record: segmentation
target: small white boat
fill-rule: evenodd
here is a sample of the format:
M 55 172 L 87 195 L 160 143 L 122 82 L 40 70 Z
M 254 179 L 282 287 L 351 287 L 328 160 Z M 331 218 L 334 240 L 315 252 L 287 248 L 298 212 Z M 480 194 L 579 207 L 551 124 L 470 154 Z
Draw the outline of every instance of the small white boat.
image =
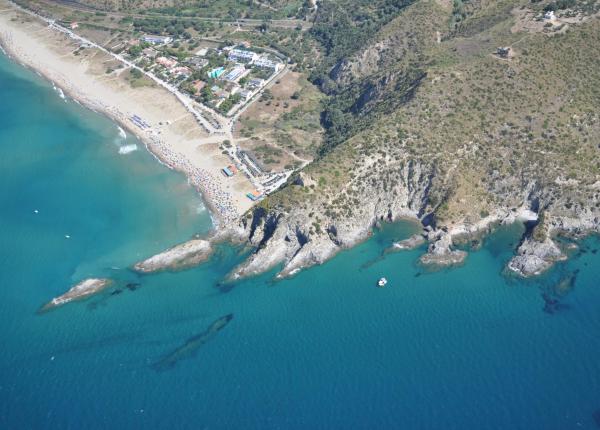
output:
M 377 282 L 377 286 L 383 288 L 381 287 L 385 287 L 388 281 L 387 280 L 385 277 L 383 277 Z

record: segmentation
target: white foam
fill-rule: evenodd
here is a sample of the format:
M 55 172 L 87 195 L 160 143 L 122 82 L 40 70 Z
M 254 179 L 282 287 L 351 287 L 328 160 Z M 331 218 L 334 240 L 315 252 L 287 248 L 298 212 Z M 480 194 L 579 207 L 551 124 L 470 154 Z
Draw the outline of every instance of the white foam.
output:
M 53 88 L 58 94 L 61 99 L 65 100 L 65 95 L 62 89 L 58 87 L 53 83 L 52 84 Z
M 126 139 L 127 136 L 125 131 L 119 126 L 117 126 L 119 131 L 119 135 L 122 139 Z
M 118 152 L 123 155 L 126 154 L 128 154 L 137 150 L 138 148 L 136 144 L 132 144 L 128 145 L 125 145 L 120 147 Z
M 197 214 L 201 214 L 205 212 L 206 212 L 206 207 L 204 206 L 205 205 L 201 203 L 197 205 L 195 209 L 196 213 Z

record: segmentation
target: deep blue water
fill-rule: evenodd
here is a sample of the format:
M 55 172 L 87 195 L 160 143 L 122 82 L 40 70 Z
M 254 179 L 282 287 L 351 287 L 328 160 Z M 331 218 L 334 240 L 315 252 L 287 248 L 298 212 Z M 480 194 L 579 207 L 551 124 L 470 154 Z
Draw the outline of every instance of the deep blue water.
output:
M 143 148 L 127 155 L 118 154 L 119 145 L 136 143 L 130 136 L 123 142 L 114 123 L 69 101 L 62 101 L 50 85 L 0 56 L 0 339 L 0 429 L 205 429 L 332 429 L 402 428 L 410 429 L 598 429 L 593 416 L 600 408 L 600 289 L 599 241 L 592 237 L 581 244 L 584 250 L 540 280 L 526 282 L 504 277 L 501 271 L 519 238 L 519 225 L 498 230 L 479 251 L 470 254 L 463 268 L 427 274 L 414 263 L 422 250 L 384 255 L 392 240 L 409 236 L 413 226 L 402 223 L 377 232 L 371 240 L 289 280 L 273 282 L 273 273 L 238 283 L 226 291 L 217 284 L 244 256 L 239 250 L 223 245 L 210 263 L 190 271 L 138 277 L 126 269 L 132 262 L 210 228 L 210 220 L 199 199 L 181 176 L 159 165 Z M 139 288 L 116 295 L 104 294 L 38 316 L 38 307 L 87 276 L 113 276 L 120 282 L 138 282 Z M 231 312 L 233 321 L 172 368 L 158 372 L 152 366 L 188 340 L 204 332 L 213 321 Z M 375 280 L 384 274 L 391 281 L 385 289 L 374 288 Z M 555 285 L 570 277 L 573 288 L 560 292 Z M 545 311 L 544 295 L 559 302 Z

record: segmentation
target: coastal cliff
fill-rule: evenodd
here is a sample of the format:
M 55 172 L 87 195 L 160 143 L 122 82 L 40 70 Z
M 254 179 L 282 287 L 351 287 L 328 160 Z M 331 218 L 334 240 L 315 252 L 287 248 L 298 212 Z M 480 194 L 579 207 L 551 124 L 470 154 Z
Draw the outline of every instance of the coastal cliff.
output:
M 600 120 L 597 114 L 600 47 L 600 20 L 585 18 L 589 10 L 577 9 L 582 18 L 561 33 L 539 27 L 523 29 L 542 8 L 515 1 L 513 7 L 533 7 L 525 23 L 508 9 L 499 9 L 491 3 L 473 2 L 460 25 L 449 29 L 444 25 L 454 12 L 440 2 L 420 1 L 412 5 L 382 29 L 370 43 L 332 68 L 329 76 L 335 83 L 331 102 L 338 111 L 339 129 L 350 122 L 352 135 L 339 143 L 333 138 L 327 151 L 282 189 L 251 210 L 236 229 L 257 250 L 231 274 L 233 278 L 251 275 L 281 265 L 279 276 L 290 276 L 302 268 L 322 263 L 339 251 L 367 238 L 376 222 L 410 218 L 423 223 L 423 236 L 429 243 L 428 252 L 420 260 L 421 264 L 441 266 L 460 264 L 467 255 L 456 246 L 487 233 L 498 223 L 524 222 L 528 226 L 508 268 L 523 277 L 542 273 L 566 256 L 556 238 L 562 235 L 580 237 L 600 230 L 600 176 L 598 170 Z M 497 55 L 497 48 L 519 41 L 507 58 Z M 564 10 L 556 13 L 565 17 L 574 11 Z M 428 9 L 430 15 L 416 12 Z M 425 16 L 436 17 L 424 23 Z
M 525 1 L 490 2 L 474 1 L 459 15 L 450 2 L 422 0 L 411 2 L 368 38 L 339 58 L 327 57 L 325 73 L 311 76 L 329 96 L 322 117 L 326 133 L 316 159 L 294 175 L 278 190 L 245 212 L 241 219 L 233 215 L 218 227 L 255 249 L 245 261 L 231 272 L 231 279 L 250 276 L 281 266 L 279 276 L 290 276 L 302 269 L 325 261 L 340 251 L 367 239 L 376 224 L 407 218 L 421 222 L 428 250 L 419 263 L 444 267 L 462 263 L 467 255 L 457 245 L 487 233 L 498 223 L 525 222 L 528 226 L 508 268 L 520 276 L 538 275 L 566 256 L 555 236 L 580 236 L 600 231 L 600 179 L 599 164 L 600 119 L 598 115 L 600 72 L 600 22 L 597 11 L 575 3 L 574 9 L 556 10 L 557 21 L 566 25 L 537 25 L 543 18 L 544 5 Z M 167 268 L 184 268 L 204 261 L 210 253 L 210 241 L 184 244 L 137 264 L 136 270 L 150 272 Z M 251 204 L 242 198 L 244 211 Z M 574 13 L 582 19 L 568 21 Z M 191 181 L 194 172 L 185 171 Z

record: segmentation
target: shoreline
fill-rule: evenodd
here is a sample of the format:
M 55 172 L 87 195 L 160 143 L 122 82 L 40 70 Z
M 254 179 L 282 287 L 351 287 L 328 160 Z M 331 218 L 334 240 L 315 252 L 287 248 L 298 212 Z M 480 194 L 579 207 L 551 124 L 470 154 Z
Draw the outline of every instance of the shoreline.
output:
M 142 96 L 148 98 L 143 92 L 153 92 L 152 96 L 159 95 L 163 104 L 168 104 L 174 111 L 176 106 L 181 114 L 176 120 L 162 122 L 155 128 L 154 121 L 149 121 L 152 126 L 149 130 L 138 129 L 128 120 L 129 116 L 122 112 L 133 105 L 143 118 L 151 117 L 145 104 L 133 102 L 128 106 L 120 105 L 116 99 L 119 94 L 110 94 L 108 86 L 103 81 L 106 77 L 99 75 L 95 76 L 80 68 L 78 76 L 79 83 L 94 85 L 101 90 L 108 90 L 105 99 L 81 90 L 73 81 L 70 82 L 63 76 L 59 67 L 54 70 L 44 66 L 36 51 L 31 57 L 22 51 L 27 44 L 35 44 L 44 51 L 47 57 L 53 57 L 48 62 L 53 61 L 69 71 L 67 60 L 52 51 L 52 40 L 38 41 L 23 28 L 19 29 L 22 34 L 15 34 L 20 23 L 16 23 L 11 27 L 7 25 L 0 25 L 0 49 L 9 60 L 35 73 L 73 101 L 96 113 L 103 115 L 136 138 L 157 161 L 169 169 L 183 174 L 188 184 L 200 194 L 209 212 L 215 230 L 224 229 L 228 224 L 237 222 L 242 214 L 252 206 L 252 202 L 245 202 L 243 198 L 234 199 L 230 191 L 231 185 L 227 184 L 228 189 L 224 189 L 221 178 L 216 175 L 221 167 L 214 159 L 221 155 L 219 150 L 211 147 L 216 145 L 215 136 L 201 136 L 191 139 L 186 135 L 206 132 L 186 112 L 182 112 L 183 107 L 170 93 L 158 87 L 136 89 L 126 88 L 130 92 L 136 92 Z M 9 3 L 3 2 L 11 8 L 0 13 L 0 23 L 5 22 L 10 19 L 9 15 L 19 16 L 23 14 Z M 178 121 L 187 121 L 185 132 L 172 133 L 166 135 L 171 124 Z M 52 36 L 61 37 L 57 32 L 42 25 L 41 21 L 32 17 L 26 17 L 31 24 L 39 26 L 36 30 L 48 30 L 52 32 Z M 244 181 L 239 179 L 233 186 L 242 185 L 240 195 L 245 196 L 244 187 L 248 190 L 253 189 L 252 184 L 239 184 Z M 185 143 L 189 143 L 186 154 L 180 151 Z M 155 112 L 160 110 L 161 106 L 151 106 Z M 181 143 L 177 134 L 187 140 Z M 203 148 L 208 148 L 204 153 L 200 153 Z M 120 72 L 128 70 L 126 66 Z M 224 160 L 220 163 L 225 164 L 228 160 Z M 194 153 L 192 149 L 197 150 L 198 154 Z M 196 144 L 196 148 L 188 147 Z M 26 36 L 29 40 L 23 41 Z

